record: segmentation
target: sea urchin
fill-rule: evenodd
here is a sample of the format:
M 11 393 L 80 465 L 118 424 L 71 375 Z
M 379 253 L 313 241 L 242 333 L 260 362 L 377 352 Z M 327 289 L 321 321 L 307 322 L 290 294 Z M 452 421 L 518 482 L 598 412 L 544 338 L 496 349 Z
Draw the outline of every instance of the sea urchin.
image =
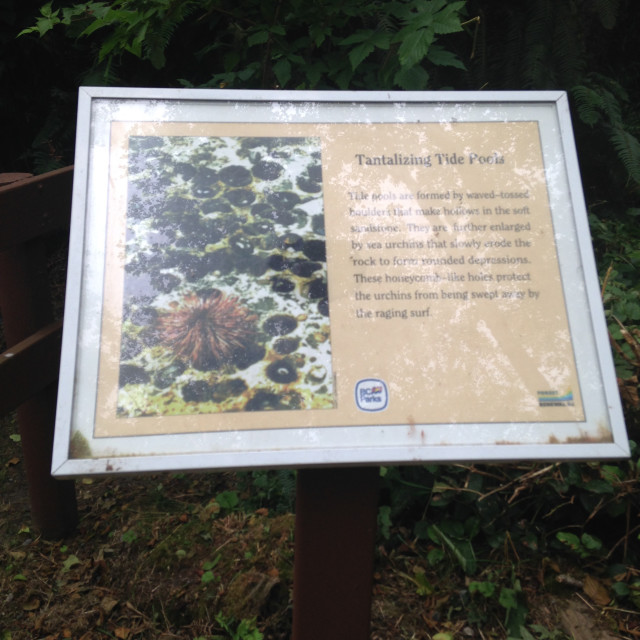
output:
M 233 354 L 249 345 L 256 329 L 257 316 L 241 305 L 236 297 L 228 297 L 216 290 L 204 296 L 190 294 L 184 297 L 181 303 L 174 303 L 173 308 L 160 314 L 156 324 L 157 334 L 161 343 L 173 352 L 177 357 L 190 363 L 196 368 L 202 370 L 217 369 L 230 363 Z

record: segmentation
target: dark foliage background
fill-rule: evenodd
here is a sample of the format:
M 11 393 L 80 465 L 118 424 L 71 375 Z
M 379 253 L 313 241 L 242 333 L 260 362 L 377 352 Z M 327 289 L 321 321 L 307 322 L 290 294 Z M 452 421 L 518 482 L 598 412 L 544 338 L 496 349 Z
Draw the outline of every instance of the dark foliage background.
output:
M 640 89 L 640 59 L 636 54 L 640 14 L 633 0 L 537 0 L 525 3 L 505 3 L 498 0 L 432 1 L 441 10 L 434 12 L 436 35 L 433 43 L 411 31 L 410 24 L 420 24 L 419 2 L 396 1 L 365 2 L 361 0 L 314 2 L 289 1 L 232 3 L 227 0 L 139 0 L 135 2 L 54 3 L 50 11 L 59 15 L 48 23 L 39 13 L 40 1 L 0 0 L 0 117 L 7 139 L 0 152 L 0 170 L 46 170 L 72 162 L 76 96 L 78 85 L 148 86 L 165 87 L 200 86 L 239 88 L 529 90 L 562 89 L 572 93 L 576 130 L 587 193 L 598 197 L 597 188 L 605 189 L 609 197 L 629 199 L 629 174 L 635 182 L 634 197 L 640 177 L 637 142 L 624 155 L 611 148 L 610 126 L 635 136 L 639 125 L 636 106 Z M 40 15 L 40 33 L 15 38 L 20 31 L 35 24 Z M 101 16 L 96 7 L 111 6 L 111 15 Z M 131 7 L 143 17 L 130 21 Z M 65 24 L 62 9 L 74 11 Z M 403 40 L 409 40 L 409 51 L 402 51 Z M 79 36 L 89 26 L 96 31 Z

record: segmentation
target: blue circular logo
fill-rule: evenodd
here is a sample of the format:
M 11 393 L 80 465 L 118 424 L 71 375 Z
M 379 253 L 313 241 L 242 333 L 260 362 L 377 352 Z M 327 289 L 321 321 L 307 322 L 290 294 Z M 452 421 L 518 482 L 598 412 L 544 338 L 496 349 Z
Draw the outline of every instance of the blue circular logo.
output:
M 386 384 L 382 380 L 374 378 L 369 378 L 358 381 L 355 387 L 355 398 L 357 407 L 362 411 L 373 412 L 381 411 L 387 408 L 389 396 Z

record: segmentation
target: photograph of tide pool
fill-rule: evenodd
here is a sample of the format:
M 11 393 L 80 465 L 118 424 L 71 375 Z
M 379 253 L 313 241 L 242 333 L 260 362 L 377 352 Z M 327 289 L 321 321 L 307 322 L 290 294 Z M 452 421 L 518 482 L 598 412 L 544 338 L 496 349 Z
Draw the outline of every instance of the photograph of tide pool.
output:
M 334 407 L 320 142 L 318 138 L 158 136 L 130 136 L 128 146 L 128 184 L 126 222 L 126 246 L 117 408 L 118 418 L 249 411 L 326 409 Z

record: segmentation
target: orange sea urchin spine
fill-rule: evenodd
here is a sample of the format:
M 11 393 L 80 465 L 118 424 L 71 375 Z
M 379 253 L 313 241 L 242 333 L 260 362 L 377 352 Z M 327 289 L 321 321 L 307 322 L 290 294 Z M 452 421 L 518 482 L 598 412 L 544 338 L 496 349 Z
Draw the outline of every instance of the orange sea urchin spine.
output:
M 237 297 L 228 297 L 219 291 L 215 291 L 204 297 L 194 294 L 186 295 L 180 303 L 176 303 L 173 309 L 162 312 L 157 321 L 157 332 L 160 342 L 180 358 L 187 361 L 200 370 L 217 369 L 230 364 L 232 356 L 251 342 L 256 330 L 257 316 L 239 304 Z

